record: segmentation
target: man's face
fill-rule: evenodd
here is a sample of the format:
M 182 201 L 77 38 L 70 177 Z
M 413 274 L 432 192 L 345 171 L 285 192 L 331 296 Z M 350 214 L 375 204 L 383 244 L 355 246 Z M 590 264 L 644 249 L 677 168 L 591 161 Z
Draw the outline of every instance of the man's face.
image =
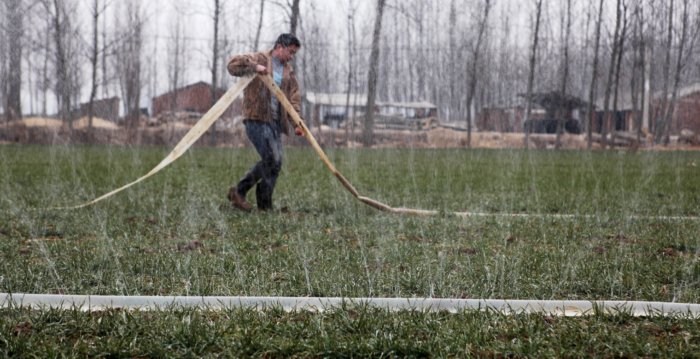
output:
M 285 64 L 293 60 L 295 55 L 298 50 L 298 46 L 294 45 L 291 45 L 287 47 L 282 47 L 282 45 L 278 44 L 274 52 L 274 56 L 283 64 Z

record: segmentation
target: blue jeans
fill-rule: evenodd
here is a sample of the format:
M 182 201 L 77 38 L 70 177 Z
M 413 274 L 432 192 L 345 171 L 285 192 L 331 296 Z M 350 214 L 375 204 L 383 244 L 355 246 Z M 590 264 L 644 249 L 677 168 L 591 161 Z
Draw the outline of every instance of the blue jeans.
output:
M 272 209 L 272 196 L 276 182 L 282 167 L 283 152 L 282 143 L 282 135 L 279 125 L 275 122 L 267 122 L 251 120 L 244 121 L 247 135 L 262 159 L 250 169 L 239 182 L 237 186 L 238 195 L 244 199 L 248 191 L 257 183 L 256 190 L 256 195 L 257 205 L 259 209 Z

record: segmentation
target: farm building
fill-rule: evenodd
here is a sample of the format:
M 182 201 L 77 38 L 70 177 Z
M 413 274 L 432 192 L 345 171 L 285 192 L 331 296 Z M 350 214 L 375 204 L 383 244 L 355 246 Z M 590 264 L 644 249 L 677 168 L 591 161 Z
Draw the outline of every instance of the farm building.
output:
M 679 89 L 677 99 L 673 111 L 670 133 L 674 135 L 680 134 L 682 130 L 688 130 L 697 134 L 700 133 L 700 82 L 687 86 Z M 652 113 L 657 114 L 661 114 L 662 101 L 663 95 L 659 94 L 654 97 L 653 109 Z M 667 100 L 667 106 L 669 106 L 672 97 L 669 93 Z M 656 119 L 652 119 L 653 124 Z
M 501 132 L 514 132 L 519 133 L 523 132 L 523 123 L 525 115 L 525 108 L 521 106 L 508 108 L 496 107 L 483 108 L 476 119 L 476 126 L 479 131 L 486 132 L 490 131 Z M 531 114 L 531 118 L 536 119 L 544 119 L 546 115 L 546 111 L 541 108 L 532 107 Z
M 641 110 L 634 111 L 634 106 L 631 94 L 628 90 L 627 92 L 623 92 L 618 95 L 617 108 L 614 115 L 615 122 L 614 131 L 633 131 L 636 129 L 635 114 L 639 114 Z M 604 113 L 604 96 L 595 101 L 595 116 L 593 117 L 592 132 L 597 133 L 601 133 Z M 610 96 L 608 107 L 612 113 L 613 100 L 612 95 Z M 638 99 L 637 107 L 641 107 L 641 99 Z
M 340 123 L 345 120 L 345 116 L 346 104 L 348 104 L 348 99 L 347 94 L 339 93 L 321 93 L 307 92 L 303 99 L 304 108 L 313 126 L 326 125 L 334 129 L 338 129 Z M 349 99 L 348 114 L 348 118 L 353 118 L 358 114 L 364 113 L 367 102 L 367 96 L 364 94 L 351 94 Z
M 345 120 L 346 106 L 347 104 L 348 117 L 352 119 L 363 114 L 367 104 L 367 94 L 350 94 L 349 101 L 346 93 L 319 93 L 307 92 L 303 101 L 307 115 L 315 126 L 325 125 L 337 130 Z M 411 126 L 424 120 L 437 118 L 437 106 L 427 102 L 413 102 L 409 103 L 397 102 L 382 102 L 376 101 L 375 113 L 381 116 L 376 117 L 375 124 L 381 126 L 386 125 L 390 122 L 401 122 Z
M 164 112 L 190 112 L 200 114 L 206 113 L 211 107 L 211 85 L 204 82 L 199 82 L 184 87 L 177 90 L 168 92 L 153 99 L 153 117 L 157 117 Z M 221 118 L 230 118 L 242 114 L 242 98 L 238 98 L 234 102 L 223 114 Z M 216 96 L 217 100 L 223 96 L 226 91 L 225 89 L 218 89 Z M 173 108 L 173 102 L 174 92 L 178 95 L 175 102 L 175 108 Z
M 105 120 L 109 121 L 113 123 L 117 123 L 119 118 L 119 107 L 120 101 L 119 97 L 112 97 L 112 98 L 100 100 L 95 100 L 93 103 L 93 117 L 101 118 Z M 80 105 L 80 116 L 74 116 L 74 118 L 78 118 L 85 117 L 89 116 L 89 103 L 84 103 Z
M 677 135 L 683 130 L 689 130 L 695 133 L 700 133 L 700 83 L 696 83 L 679 89 L 678 97 L 673 111 L 670 134 Z M 634 111 L 631 93 L 628 91 L 619 94 L 615 121 L 615 131 L 637 131 L 637 126 L 636 121 L 643 116 L 640 109 Z M 650 114 L 648 119 L 642 118 L 642 127 L 653 131 L 656 123 L 661 115 L 663 94 L 661 92 L 654 94 Z M 594 118 L 593 131 L 600 133 L 604 106 L 604 98 L 599 98 L 596 102 L 596 117 Z M 666 106 L 670 105 L 672 95 L 668 94 Z M 636 107 L 641 107 L 641 97 L 638 102 Z M 610 99 L 609 107 L 612 108 L 612 99 Z
M 583 128 L 580 123 L 582 111 L 588 104 L 582 100 L 572 96 L 562 96 L 556 92 L 549 92 L 532 94 L 532 106 L 530 119 L 525 121 L 526 106 L 523 102 L 519 106 L 508 108 L 484 108 L 477 117 L 476 122 L 477 129 L 481 131 L 516 132 L 522 132 L 529 128 L 532 133 L 555 133 L 557 121 L 561 108 L 565 106 L 565 131 L 571 133 L 580 133 Z M 525 95 L 520 95 L 524 102 Z

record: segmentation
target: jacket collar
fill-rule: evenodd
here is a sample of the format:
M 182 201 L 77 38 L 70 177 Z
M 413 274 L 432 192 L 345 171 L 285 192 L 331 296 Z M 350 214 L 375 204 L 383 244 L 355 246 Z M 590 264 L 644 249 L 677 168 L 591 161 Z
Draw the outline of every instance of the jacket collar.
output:
M 272 55 L 272 50 L 268 50 L 266 51 L 260 52 L 266 57 L 267 61 L 267 68 L 271 71 L 275 71 L 273 70 Z M 284 75 L 288 75 L 289 73 L 293 72 L 293 70 L 290 64 L 286 63 L 285 65 L 284 63 L 284 68 L 283 81 L 288 76 L 284 76 Z

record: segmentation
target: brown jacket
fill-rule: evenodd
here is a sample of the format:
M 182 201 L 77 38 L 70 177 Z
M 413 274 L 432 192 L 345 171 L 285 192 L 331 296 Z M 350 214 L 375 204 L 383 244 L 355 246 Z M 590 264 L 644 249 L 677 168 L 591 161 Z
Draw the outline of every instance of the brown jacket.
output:
M 243 113 L 244 119 L 268 122 L 272 120 L 270 103 L 272 94 L 257 76 L 244 90 Z M 234 76 L 243 76 L 247 74 L 255 72 L 255 66 L 259 64 L 266 67 L 271 74 L 273 67 L 271 51 L 266 52 L 254 53 L 232 57 L 228 62 L 227 67 L 230 74 Z M 281 89 L 292 105 L 299 115 L 300 113 L 301 94 L 297 79 L 292 68 L 289 64 L 285 64 L 282 82 Z M 282 133 L 287 134 L 289 130 L 289 126 L 298 127 L 287 113 L 283 106 L 280 103 Z

